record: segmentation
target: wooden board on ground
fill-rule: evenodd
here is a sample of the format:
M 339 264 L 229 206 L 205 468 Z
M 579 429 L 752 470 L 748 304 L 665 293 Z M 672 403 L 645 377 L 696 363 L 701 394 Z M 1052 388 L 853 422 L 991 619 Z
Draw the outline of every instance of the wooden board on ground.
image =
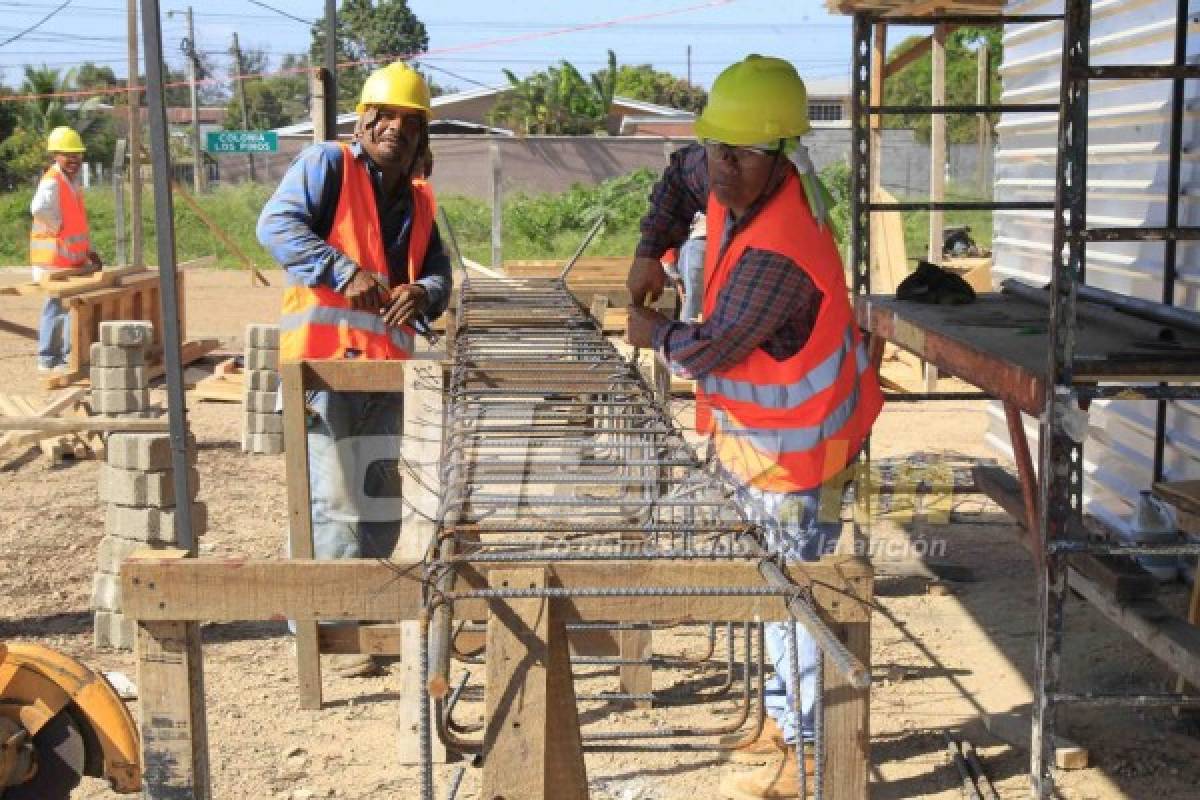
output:
M 215 374 L 197 381 L 190 395 L 197 400 L 208 401 L 239 403 L 243 402 L 245 393 L 244 374 L 240 372 L 234 372 L 221 375 Z
M 35 427 L 29 429 L 13 431 L 0 435 L 0 453 L 7 451 L 7 463 L 23 454 L 28 447 L 35 445 L 57 463 L 68 455 L 78 458 L 87 457 L 93 453 L 86 442 L 75 433 L 48 434 Z M 40 420 L 53 418 L 62 413 L 73 412 L 86 396 L 86 389 L 79 388 L 64 392 L 47 404 L 43 404 L 39 399 L 12 395 L 0 395 L 0 414 L 9 417 L 22 417 Z

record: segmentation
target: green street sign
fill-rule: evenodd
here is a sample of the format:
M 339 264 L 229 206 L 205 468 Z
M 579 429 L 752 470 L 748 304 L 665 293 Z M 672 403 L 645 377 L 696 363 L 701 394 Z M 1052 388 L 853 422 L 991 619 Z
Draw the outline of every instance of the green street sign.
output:
M 265 153 L 278 151 L 278 138 L 276 132 L 266 131 L 213 131 L 206 134 L 207 139 L 206 146 L 207 152 L 215 154 L 234 153 Z

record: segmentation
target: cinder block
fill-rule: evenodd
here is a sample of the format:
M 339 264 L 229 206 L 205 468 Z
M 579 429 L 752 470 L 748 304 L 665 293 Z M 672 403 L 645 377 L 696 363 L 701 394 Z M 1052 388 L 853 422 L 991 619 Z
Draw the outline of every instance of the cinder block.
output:
M 147 410 L 150 404 L 148 389 L 124 389 L 102 390 L 93 389 L 91 393 L 91 401 L 93 410 L 98 413 L 109 414 L 122 414 Z
M 105 464 L 101 466 L 99 485 L 100 501 L 126 506 L 165 508 L 174 506 L 176 501 L 171 470 L 146 472 L 122 469 Z M 189 467 L 189 499 L 195 500 L 198 489 L 198 470 Z
M 123 368 L 143 366 L 145 362 L 145 356 L 143 348 L 110 346 L 98 342 L 91 344 L 90 355 L 90 363 L 92 367 L 108 368 L 119 367 Z
M 274 325 L 252 324 L 247 326 L 246 333 L 246 349 L 278 349 L 280 345 L 280 334 L 279 327 Z
M 248 433 L 245 438 L 244 445 L 248 448 L 248 452 L 259 454 L 279 454 L 284 451 L 282 434 L 260 433 Z
M 129 650 L 133 649 L 136 643 L 136 626 L 132 620 L 119 613 L 108 611 L 96 611 L 94 617 L 95 646 L 100 649 L 110 649 Z
M 260 413 L 272 413 L 276 411 L 278 396 L 276 392 L 247 391 L 245 395 L 245 410 Z
M 106 535 L 102 538 L 98 548 L 97 565 L 99 572 L 114 575 L 119 574 L 121 563 L 133 553 L 139 550 L 164 548 L 168 543 L 162 542 L 139 541 L 112 535 Z
M 267 370 L 278 371 L 279 367 L 279 349 L 250 349 L 245 356 L 245 369 L 250 370 Z
M 106 507 L 105 530 L 106 537 L 116 537 L 145 544 L 164 545 L 173 545 L 177 543 L 175 509 L 133 507 L 110 504 Z M 207 530 L 207 507 L 205 503 L 195 502 L 191 506 L 191 518 L 193 535 L 200 538 Z
M 282 413 L 258 413 L 250 412 L 245 415 L 245 431 L 253 434 L 261 433 L 278 434 L 283 434 L 283 424 Z
M 121 599 L 120 580 L 117 574 L 105 572 L 96 572 L 94 576 L 91 602 L 93 610 L 102 610 L 117 611 L 121 610 Z
M 112 466 L 128 470 L 152 471 L 170 469 L 172 465 L 172 456 L 170 434 L 163 432 L 138 432 L 134 433 L 112 433 L 106 441 L 107 463 Z M 188 448 L 188 464 L 195 464 L 197 454 L 195 437 L 189 435 L 187 444 Z
M 142 321 L 107 321 L 100 323 L 100 344 L 108 346 L 143 348 L 149 346 L 153 340 L 153 327 L 150 322 Z
M 92 367 L 89 376 L 93 390 L 120 390 L 143 389 L 148 388 L 148 381 L 143 367 L 112 368 Z
M 243 373 L 246 391 L 271 392 L 277 392 L 280 385 L 280 376 L 277 371 L 267 370 L 251 370 Z

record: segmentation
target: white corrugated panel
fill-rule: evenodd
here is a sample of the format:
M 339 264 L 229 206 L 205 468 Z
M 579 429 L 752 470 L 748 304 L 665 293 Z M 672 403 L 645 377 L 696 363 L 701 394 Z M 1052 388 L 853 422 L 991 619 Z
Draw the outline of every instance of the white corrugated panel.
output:
M 1156 226 L 1165 224 L 1170 102 L 1170 81 L 1092 82 L 1089 99 L 1088 226 Z M 1087 509 L 1116 523 L 1128 515 L 1137 492 L 1151 484 L 1155 404 L 1151 402 L 1095 403 L 1090 416 L 1091 435 L 1085 445 Z M 1092 61 L 1096 64 L 1138 64 L 1171 63 L 1176 3 L 1172 0 L 1096 0 L 1092 4 Z M 1007 114 L 999 122 L 995 171 L 997 200 L 1052 200 L 1055 182 L 1054 161 L 1057 154 L 1057 114 Z M 1056 22 L 1007 27 L 1004 38 L 1003 97 L 1006 102 L 1058 102 L 1062 24 Z M 1052 216 L 1049 212 L 996 212 L 994 229 L 995 281 L 1012 277 L 1043 284 L 1050 276 Z M 1154 300 L 1161 299 L 1162 243 L 1116 243 L 1088 245 L 1087 276 L 1090 285 Z M 1200 477 L 1200 403 L 1174 403 L 1167 417 L 1166 476 L 1172 479 Z M 1200 225 L 1196 202 L 1196 120 L 1200 110 L 1194 81 L 1187 84 L 1180 224 Z M 1200 250 L 1195 243 L 1178 246 L 1177 304 L 1200 309 Z M 1002 411 L 997 404 L 991 410 L 989 443 L 1011 456 L 1011 449 Z M 1008 3 L 1007 13 L 1061 13 L 1062 0 L 1026 0 Z M 1194 2 L 1188 41 L 1189 58 L 1200 54 Z M 1026 420 L 1032 443 L 1036 442 L 1036 422 Z

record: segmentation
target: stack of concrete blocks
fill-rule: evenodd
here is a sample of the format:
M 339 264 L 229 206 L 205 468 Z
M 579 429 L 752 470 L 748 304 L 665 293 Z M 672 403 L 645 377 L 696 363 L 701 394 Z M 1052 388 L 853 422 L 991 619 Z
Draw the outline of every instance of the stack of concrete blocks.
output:
M 278 326 L 254 324 L 247 327 L 246 335 L 244 380 L 245 388 L 244 407 L 243 452 L 259 454 L 278 454 L 283 452 L 282 414 L 277 412 L 280 388 L 279 351 L 280 334 Z
M 109 321 L 100 323 L 100 339 L 91 346 L 90 357 L 91 361 L 90 376 L 92 391 L 92 408 L 95 413 L 107 416 L 143 415 L 150 410 L 148 381 L 145 366 L 145 349 L 153 339 L 153 328 L 150 322 L 134 321 Z
M 92 601 L 94 612 L 95 643 L 98 648 L 131 649 L 135 642 L 134 624 L 122 614 L 119 572 L 121 562 L 137 550 L 177 547 L 176 505 L 170 436 L 164 432 L 111 433 L 106 444 L 107 461 L 101 468 L 99 492 L 101 502 L 106 505 L 105 532 L 99 548 L 98 569 L 94 577 Z M 206 530 L 207 510 L 204 504 L 194 502 L 199 484 L 195 465 L 196 448 L 194 439 L 189 437 L 189 486 L 188 499 L 191 503 L 191 531 L 196 538 Z

